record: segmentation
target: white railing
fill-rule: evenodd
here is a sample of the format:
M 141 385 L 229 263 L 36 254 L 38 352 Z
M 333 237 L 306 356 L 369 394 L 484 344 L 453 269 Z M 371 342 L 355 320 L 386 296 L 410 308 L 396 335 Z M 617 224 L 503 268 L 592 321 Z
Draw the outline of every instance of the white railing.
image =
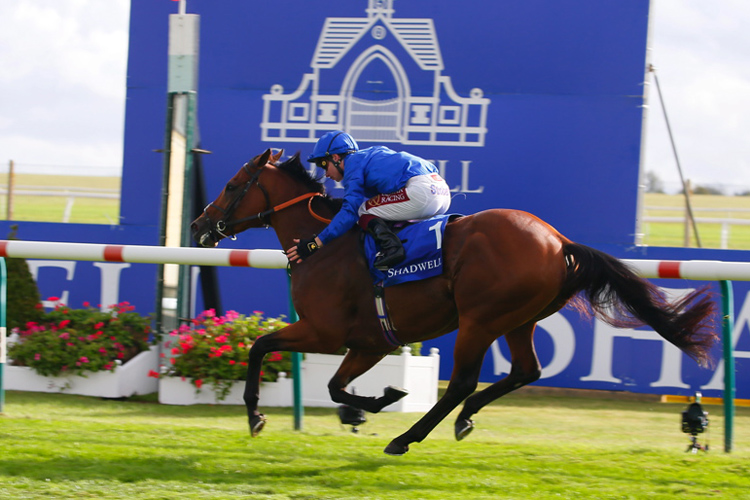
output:
M 731 226 L 746 226 L 750 225 L 750 218 L 739 218 L 731 217 L 731 215 L 736 214 L 750 213 L 750 208 L 693 208 L 693 213 L 703 212 L 724 213 L 726 217 L 695 217 L 695 224 L 718 224 L 721 226 L 720 233 L 720 249 L 728 249 Z M 669 223 L 686 224 L 690 222 L 687 217 L 685 207 L 681 206 L 672 207 L 656 206 L 647 206 L 645 209 L 652 212 L 656 211 L 667 212 L 678 212 L 686 215 L 676 216 L 644 216 L 642 220 L 645 223 Z

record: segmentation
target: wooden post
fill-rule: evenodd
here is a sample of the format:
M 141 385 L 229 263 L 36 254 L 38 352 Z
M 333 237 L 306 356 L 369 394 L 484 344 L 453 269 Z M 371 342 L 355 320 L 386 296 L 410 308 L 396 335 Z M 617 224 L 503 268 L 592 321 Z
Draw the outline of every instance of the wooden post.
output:
M 10 159 L 9 164 L 8 182 L 7 193 L 7 201 L 6 220 L 13 220 L 13 202 L 14 180 L 14 161 Z
M 686 209 L 685 211 L 684 234 L 684 241 L 683 246 L 687 248 L 691 246 L 692 221 L 690 207 L 690 194 L 692 190 L 691 183 L 690 179 L 687 179 L 684 184 Z

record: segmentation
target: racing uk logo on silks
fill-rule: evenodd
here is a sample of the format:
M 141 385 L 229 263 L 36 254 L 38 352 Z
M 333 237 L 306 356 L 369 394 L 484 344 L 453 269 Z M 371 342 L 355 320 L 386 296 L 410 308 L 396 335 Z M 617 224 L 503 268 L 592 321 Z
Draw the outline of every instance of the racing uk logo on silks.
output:
M 405 202 L 410 200 L 406 191 L 406 187 L 392 193 L 375 195 L 376 196 L 367 200 L 366 205 L 366 209 L 368 209 L 379 206 L 395 203 Z
M 335 128 L 346 131 L 361 141 L 396 142 L 404 144 L 458 146 L 485 146 L 487 108 L 490 101 L 479 88 L 471 89 L 468 97 L 462 97 L 453 88 L 450 77 L 442 75 L 443 63 L 433 19 L 394 19 L 393 0 L 368 0 L 367 18 L 326 18 L 311 63 L 312 72 L 305 74 L 297 91 L 285 94 L 282 85 L 274 84 L 264 97 L 262 126 L 262 141 L 315 142 L 320 135 Z M 428 94 L 420 94 L 412 84 L 402 61 L 406 61 L 435 80 Z M 326 95 L 318 93 L 320 88 L 329 88 L 339 85 L 339 92 Z

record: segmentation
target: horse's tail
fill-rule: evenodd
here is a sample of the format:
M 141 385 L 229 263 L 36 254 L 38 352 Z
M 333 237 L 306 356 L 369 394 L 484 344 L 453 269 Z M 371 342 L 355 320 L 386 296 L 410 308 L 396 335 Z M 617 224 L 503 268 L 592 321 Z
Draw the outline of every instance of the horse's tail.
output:
M 714 330 L 715 303 L 703 287 L 676 301 L 670 303 L 658 287 L 636 275 L 630 268 L 616 258 L 595 249 L 575 243 L 567 243 L 564 247 L 564 253 L 569 264 L 569 271 L 565 288 L 573 297 L 569 305 L 585 315 L 593 314 L 610 325 L 621 328 L 631 328 L 648 325 L 664 338 L 679 348 L 703 367 L 713 365 L 710 355 L 710 348 L 718 338 Z M 586 302 L 586 298 L 591 308 L 586 307 Z

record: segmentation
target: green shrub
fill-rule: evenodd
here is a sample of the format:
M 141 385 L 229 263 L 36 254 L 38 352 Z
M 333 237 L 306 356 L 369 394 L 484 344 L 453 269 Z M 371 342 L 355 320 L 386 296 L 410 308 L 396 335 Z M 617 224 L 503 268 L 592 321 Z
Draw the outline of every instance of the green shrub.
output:
M 106 312 L 90 307 L 83 309 L 72 309 L 64 305 L 59 305 L 50 312 L 41 312 L 39 321 L 27 323 L 24 328 L 19 329 L 19 340 L 9 347 L 8 353 L 13 365 L 31 367 L 42 376 L 57 376 L 62 374 L 83 375 L 87 372 L 114 371 L 118 364 L 125 363 L 141 352 L 149 349 L 149 338 L 151 334 L 150 318 L 140 316 L 129 303 L 123 302 Z

